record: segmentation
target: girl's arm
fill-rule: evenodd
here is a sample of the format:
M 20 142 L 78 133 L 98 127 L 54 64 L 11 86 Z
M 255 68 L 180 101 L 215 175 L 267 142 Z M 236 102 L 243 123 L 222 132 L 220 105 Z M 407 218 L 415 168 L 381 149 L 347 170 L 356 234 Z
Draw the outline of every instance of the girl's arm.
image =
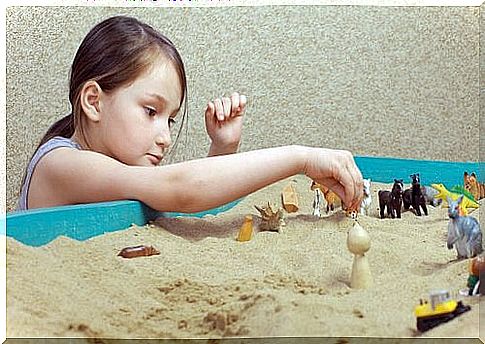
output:
M 127 199 L 137 199 L 160 211 L 194 212 L 206 210 L 232 201 L 277 181 L 299 173 L 304 173 L 321 184 L 326 185 L 338 194 L 346 204 L 357 206 L 362 198 L 362 177 L 349 152 L 298 146 L 286 146 L 200 159 L 171 165 L 156 167 L 146 167 L 128 166 L 106 156 L 94 152 L 60 148 L 49 153 L 40 161 L 35 170 L 29 195 L 29 207 L 37 207 Z

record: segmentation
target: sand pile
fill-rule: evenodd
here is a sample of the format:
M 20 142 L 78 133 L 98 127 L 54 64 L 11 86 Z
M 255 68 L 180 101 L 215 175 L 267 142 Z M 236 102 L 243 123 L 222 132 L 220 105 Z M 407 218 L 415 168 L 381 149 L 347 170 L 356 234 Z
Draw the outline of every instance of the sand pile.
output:
M 61 237 L 41 248 L 28 247 L 12 239 L 7 238 L 7 336 L 82 336 L 111 338 L 256 336 L 361 336 L 406 337 L 418 335 L 413 310 L 419 299 L 427 297 L 430 290 L 447 289 L 454 293 L 465 287 L 468 274 L 468 261 L 455 261 L 456 251 L 446 249 L 447 209 L 430 207 L 430 216 L 417 217 L 411 212 L 404 212 L 402 219 L 378 219 L 377 189 L 390 189 L 390 185 L 372 183 L 373 200 L 371 216 L 359 216 L 359 222 L 369 233 L 372 241 L 368 256 L 374 282 L 372 289 L 354 290 L 349 287 L 352 257 L 346 246 L 347 232 L 352 223 L 340 210 L 319 219 L 311 216 L 313 196 L 309 179 L 303 176 L 295 176 L 254 193 L 226 213 L 200 219 L 188 218 L 162 219 L 153 224 L 102 235 L 83 242 Z M 295 180 L 300 202 L 300 211 L 286 216 L 286 225 L 281 232 L 258 232 L 249 242 L 241 243 L 234 240 L 246 214 L 254 214 L 257 228 L 259 214 L 253 205 L 280 204 L 280 192 L 291 180 Z M 471 311 L 424 334 L 431 337 L 479 337 L 479 298 L 466 296 L 463 303 L 472 305 Z M 142 244 L 152 245 L 161 251 L 160 255 L 128 259 L 116 256 L 123 247 Z

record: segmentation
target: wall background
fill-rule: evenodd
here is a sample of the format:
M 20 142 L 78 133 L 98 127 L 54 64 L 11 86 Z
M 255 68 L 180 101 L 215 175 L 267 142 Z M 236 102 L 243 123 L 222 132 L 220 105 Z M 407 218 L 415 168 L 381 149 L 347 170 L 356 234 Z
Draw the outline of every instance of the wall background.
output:
M 24 169 L 40 138 L 54 121 L 70 111 L 68 99 L 68 72 L 77 47 L 90 28 L 103 19 L 116 14 L 132 15 L 156 27 L 175 43 L 185 61 L 189 82 L 189 135 L 183 137 L 174 160 L 202 157 L 207 153 L 209 143 L 202 118 L 207 100 L 236 90 L 249 96 L 241 151 L 290 144 L 318 145 L 351 150 L 356 155 L 454 161 L 479 161 L 480 131 L 479 103 L 480 87 L 480 61 L 485 57 L 479 51 L 480 7 L 299 6 L 225 7 L 213 8 L 172 8 L 46 7 L 11 7 L 7 9 L 7 150 L 7 210 L 14 208 Z

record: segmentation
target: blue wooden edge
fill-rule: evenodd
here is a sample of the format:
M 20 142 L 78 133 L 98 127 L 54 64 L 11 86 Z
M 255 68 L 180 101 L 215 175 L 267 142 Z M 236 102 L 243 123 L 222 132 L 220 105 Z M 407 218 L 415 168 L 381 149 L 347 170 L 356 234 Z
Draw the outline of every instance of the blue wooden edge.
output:
M 485 172 L 485 162 L 456 162 L 406 159 L 377 157 L 355 157 L 355 160 L 365 179 L 370 177 L 373 181 L 385 183 L 392 183 L 394 179 L 402 179 L 406 185 L 411 182 L 410 175 L 416 173 L 420 173 L 420 180 L 422 185 L 429 185 L 433 183 L 442 183 L 449 187 L 456 185 L 463 185 L 463 174 L 466 170 L 468 173 L 475 172 L 479 180 L 483 180 Z
M 125 229 L 133 224 L 143 225 L 159 217 L 171 217 L 184 216 L 201 217 L 207 214 L 215 214 L 226 211 L 236 205 L 240 200 L 235 201 L 217 208 L 202 212 L 190 214 L 176 213 L 162 213 L 155 211 L 138 201 L 123 200 L 119 201 L 87 204 L 37 209 L 27 211 L 10 213 L 0 219 L 0 234 L 7 235 L 29 246 L 41 246 L 53 240 L 61 235 L 79 240 L 83 240 L 109 232 Z M 442 183 L 449 186 L 463 183 L 463 171 L 478 173 L 479 180 L 483 173 L 485 163 L 432 161 L 389 158 L 367 157 L 355 157 L 356 162 L 365 178 L 370 178 L 375 182 L 391 183 L 394 178 L 403 179 L 406 184 L 410 182 L 409 174 L 420 172 L 421 184 Z
M 189 214 L 168 212 L 164 213 L 155 211 L 141 202 L 132 200 L 105 202 L 36 209 L 25 211 L 12 212 L 2 219 L 0 225 L 6 229 L 6 235 L 30 246 L 40 246 L 46 244 L 62 235 L 78 240 L 85 240 L 98 235 L 127 228 L 134 224 L 142 226 L 159 217 L 181 217 L 186 216 L 201 217 L 207 214 L 216 214 L 227 210 L 235 206 L 240 200 L 235 201 L 214 209 L 202 212 Z

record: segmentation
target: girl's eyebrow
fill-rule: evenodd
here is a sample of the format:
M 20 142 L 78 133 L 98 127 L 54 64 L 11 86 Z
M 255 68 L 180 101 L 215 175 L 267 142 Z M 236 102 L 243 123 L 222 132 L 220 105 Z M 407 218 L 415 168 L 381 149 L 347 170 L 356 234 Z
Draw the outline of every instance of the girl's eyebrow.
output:
M 148 93 L 147 96 L 155 99 L 163 105 L 161 106 L 165 106 L 168 103 L 166 99 L 166 98 L 159 94 L 155 93 Z M 172 114 L 176 114 L 180 109 L 180 107 L 179 107 L 175 109 L 170 113 Z
M 165 104 L 167 103 L 166 98 L 161 95 L 154 93 L 148 93 L 147 96 L 155 99 L 160 102 L 160 103 Z

